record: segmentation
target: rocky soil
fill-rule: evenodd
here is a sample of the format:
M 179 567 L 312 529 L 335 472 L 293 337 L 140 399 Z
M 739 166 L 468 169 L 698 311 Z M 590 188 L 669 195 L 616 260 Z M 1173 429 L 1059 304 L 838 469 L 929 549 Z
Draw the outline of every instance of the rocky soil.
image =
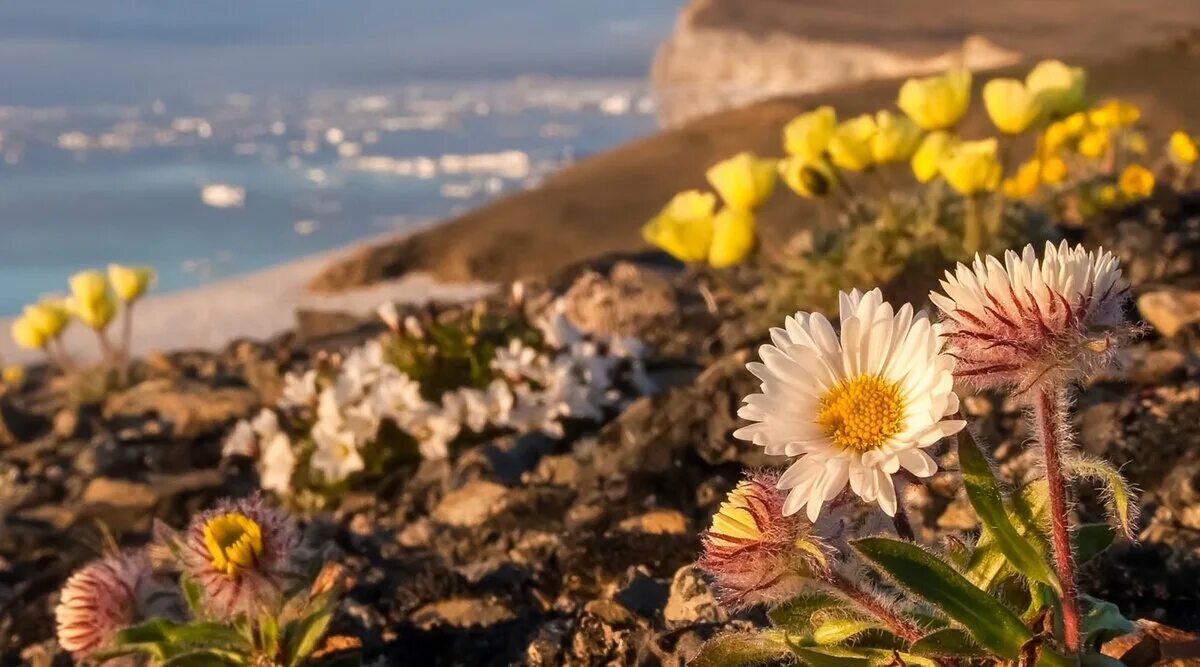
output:
M 399 471 L 377 487 L 349 493 L 337 510 L 306 517 L 310 540 L 334 542 L 355 579 L 336 622 L 335 632 L 361 637 L 368 662 L 393 665 L 683 664 L 707 637 L 722 629 L 763 622 L 758 612 L 729 617 L 691 565 L 710 515 L 745 467 L 771 464 L 759 451 L 731 438 L 740 399 L 755 388 L 745 365 L 764 336 L 760 278 L 753 267 L 718 275 L 694 274 L 658 258 L 576 265 L 529 289 L 533 297 L 566 293 L 572 318 L 586 328 L 639 335 L 656 349 L 650 369 L 667 390 L 638 400 L 605 425 L 573 428 L 563 441 L 536 436 L 498 438 L 443 461 Z M 21 388 L 0 399 L 0 664 L 70 664 L 53 642 L 52 613 L 58 587 L 70 571 L 97 553 L 107 533 L 123 545 L 143 544 L 155 516 L 177 526 L 220 496 L 249 494 L 255 487 L 254 472 L 220 462 L 220 439 L 234 421 L 275 400 L 282 373 L 380 331 L 373 324 L 309 313 L 304 329 L 264 343 L 238 341 L 219 351 L 154 356 L 137 362 L 130 387 L 106 391 L 86 381 L 68 384 L 36 369 Z M 1144 619 L 1139 635 L 1111 648 L 1131 665 L 1198 655 L 1188 631 L 1200 630 L 1200 332 L 1196 262 L 1200 260 L 1200 196 L 1190 195 L 1133 207 L 1074 234 L 1092 243 L 1114 244 L 1137 281 L 1138 313 L 1155 327 L 1123 353 L 1123 368 L 1096 379 L 1078 396 L 1080 446 L 1117 462 L 1143 491 L 1140 543 L 1116 545 L 1084 573 L 1084 591 L 1115 601 L 1127 615 Z M 1007 475 L 1015 479 L 1028 469 L 1027 434 L 1018 407 L 979 395 L 964 403 Z M 910 497 L 922 540 L 969 534 L 977 527 L 952 473 L 941 473 Z M 1104 509 L 1095 493 L 1085 493 L 1082 515 L 1100 518 Z

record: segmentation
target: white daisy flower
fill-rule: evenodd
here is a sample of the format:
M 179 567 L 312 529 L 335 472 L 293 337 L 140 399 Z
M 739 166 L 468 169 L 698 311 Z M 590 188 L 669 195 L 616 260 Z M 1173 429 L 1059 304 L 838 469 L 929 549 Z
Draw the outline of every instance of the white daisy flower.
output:
M 284 385 L 280 401 L 281 407 L 303 407 L 310 406 L 316 401 L 317 393 L 317 374 L 315 370 L 310 370 L 301 375 L 290 372 L 284 375 Z
M 1117 258 L 1102 249 L 1091 253 L 1081 246 L 1071 248 L 1065 241 L 1057 246 L 1047 242 L 1040 261 L 1032 245 L 1027 245 L 1020 255 L 1010 250 L 1005 253 L 1003 264 L 996 257 L 976 258 L 970 269 L 961 263 L 940 282 L 945 294 L 933 293 L 929 297 L 945 315 L 944 325 L 952 353 L 959 359 L 955 375 L 982 387 L 1014 386 L 1020 393 L 1041 384 L 1055 384 L 1081 378 L 1110 363 L 1115 353 L 1116 342 L 1130 334 L 1122 311 L 1130 288 L 1122 276 Z
M 258 465 L 260 484 L 262 488 L 285 496 L 291 490 L 291 480 L 296 464 L 296 457 L 289 438 L 284 432 L 280 431 L 263 440 L 261 456 Z
M 321 473 L 327 482 L 337 482 L 364 468 L 364 463 L 358 449 L 360 443 L 354 432 L 346 428 L 339 421 L 319 420 L 312 429 L 311 436 L 316 446 L 310 461 L 311 467 Z
M 490 364 L 491 368 L 505 377 L 513 381 L 518 381 L 522 379 L 541 380 L 541 360 L 537 350 L 525 345 L 521 340 L 514 338 L 509 342 L 508 346 L 496 349 L 495 355 Z
M 226 438 L 222 448 L 222 457 L 229 457 L 234 456 L 253 457 L 258 455 L 258 440 L 254 428 L 248 420 L 243 419 L 238 421 L 234 428 Z
M 841 338 L 822 314 L 800 312 L 786 320 L 785 328 L 771 329 L 772 344 L 760 346 L 761 363 L 752 361 L 747 368 L 762 381 L 760 393 L 748 396 L 738 415 L 755 423 L 735 431 L 734 436 L 764 447 L 767 453 L 796 458 L 778 482 L 779 489 L 790 489 L 783 511 L 788 516 L 806 507 L 809 520 L 816 521 L 823 506 L 849 484 L 854 493 L 894 516 L 898 504 L 892 476 L 902 468 L 918 477 L 928 477 L 936 471 L 936 462 L 922 450 L 965 427 L 965 421 L 945 418 L 958 412 L 959 400 L 952 390 L 954 358 L 944 352 L 939 327 L 907 304 L 894 312 L 877 288 L 864 295 L 857 291 L 840 295 Z
M 393 373 L 385 373 L 374 387 L 373 394 L 373 401 L 377 410 L 383 415 L 393 417 L 398 414 L 420 406 L 424 401 L 420 392 L 420 384 L 407 375 L 397 371 Z
M 437 459 L 446 458 L 449 454 L 449 445 L 460 433 L 462 424 L 459 419 L 441 406 L 427 402 L 421 406 L 397 416 L 397 425 L 416 440 L 422 457 L 428 459 Z
M 559 298 L 553 302 L 535 323 L 540 331 L 547 346 L 557 349 L 563 349 L 584 339 L 583 333 L 566 317 L 566 300 Z

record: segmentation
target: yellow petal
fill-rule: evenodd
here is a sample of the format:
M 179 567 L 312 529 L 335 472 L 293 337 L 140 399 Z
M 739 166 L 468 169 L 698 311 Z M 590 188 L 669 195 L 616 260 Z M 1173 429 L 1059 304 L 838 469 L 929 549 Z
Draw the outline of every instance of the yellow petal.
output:
M 985 107 L 994 125 L 1002 132 L 1009 134 L 1019 134 L 1023 132 L 1039 118 L 1042 112 L 1041 102 L 1027 89 L 1023 83 L 1014 79 L 999 78 L 988 81 L 983 88 L 983 96 Z
M 940 168 L 942 177 L 960 194 L 968 196 L 981 192 L 994 190 L 999 185 L 1001 174 L 996 154 L 997 144 L 995 138 L 981 141 L 963 142 L 952 148 L 941 162 Z
M 740 263 L 746 259 L 755 247 L 755 218 L 751 212 L 725 207 L 714 217 L 712 243 L 708 258 L 709 264 L 715 268 L 723 268 Z
M 11 335 L 15 343 L 22 348 L 31 349 L 41 349 L 45 347 L 48 341 L 46 337 L 28 317 L 20 316 L 11 324 Z
M 950 149 L 958 143 L 957 138 L 944 131 L 935 131 L 926 136 L 913 156 L 911 161 L 911 165 L 914 175 L 919 182 L 926 183 L 938 176 L 940 172 L 940 164 Z
M 752 210 L 764 202 L 770 195 L 773 190 L 776 176 L 774 161 L 760 159 L 750 152 L 744 152 L 713 165 L 706 173 L 707 180 L 723 199 L 726 205 L 741 210 Z
M 1133 199 L 1139 199 L 1147 197 L 1153 192 L 1155 181 L 1154 174 L 1141 165 L 1131 164 L 1122 171 L 1118 183 L 1120 191 L 1126 196 Z
M 877 130 L 874 118 L 868 114 L 864 114 L 838 124 L 828 147 L 829 156 L 834 165 L 844 170 L 859 172 L 870 168 L 874 163 L 871 142 Z
M 951 128 L 960 120 L 967 108 L 970 99 L 971 73 L 965 69 L 956 69 L 937 76 L 909 79 L 902 85 L 896 103 L 917 125 L 926 130 L 939 130 Z
M 643 237 L 647 242 L 658 247 L 681 261 L 691 263 L 703 262 L 707 259 L 713 233 L 713 211 L 716 200 L 712 194 L 693 190 L 677 194 L 658 215 L 642 228 Z
M 1078 67 L 1070 67 L 1057 60 L 1044 60 L 1035 65 L 1026 77 L 1025 84 L 1031 93 L 1040 99 L 1046 113 L 1055 117 L 1063 117 L 1081 110 L 1083 106 L 1086 83 L 1086 71 Z
M 118 297 L 125 302 L 131 302 L 136 300 L 147 290 L 155 275 L 154 270 L 149 267 L 131 267 L 114 264 L 108 264 L 108 279 Z
M 1177 130 L 1171 135 L 1168 146 L 1168 151 L 1170 159 L 1177 164 L 1184 165 L 1190 165 L 1196 162 L 1198 157 L 1198 150 L 1195 141 L 1185 132 Z
M 831 106 L 823 106 L 811 111 L 797 116 L 784 127 L 783 134 L 784 149 L 790 155 L 800 157 L 810 161 L 817 160 L 824 155 L 837 123 L 836 111 Z
M 778 165 L 779 173 L 785 184 L 797 194 L 806 198 L 822 197 L 828 194 L 833 182 L 833 175 L 830 167 L 824 159 L 813 161 L 797 156 L 781 159 Z
M 871 139 L 872 156 L 876 163 L 907 162 L 914 154 L 921 142 L 923 132 L 912 120 L 905 116 L 893 114 L 885 110 L 875 114 L 876 130 Z

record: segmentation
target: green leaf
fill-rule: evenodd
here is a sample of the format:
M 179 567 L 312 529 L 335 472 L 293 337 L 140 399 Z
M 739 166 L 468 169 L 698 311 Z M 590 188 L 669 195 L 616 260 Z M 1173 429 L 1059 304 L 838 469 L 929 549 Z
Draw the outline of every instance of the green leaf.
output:
M 844 600 L 831 595 L 821 594 L 811 594 L 797 597 L 769 611 L 768 616 L 774 625 L 797 634 L 808 632 L 813 626 L 812 617 L 819 612 L 828 610 L 844 608 L 846 604 Z
M 819 645 L 830 645 L 839 644 L 870 630 L 887 630 L 884 626 L 875 621 L 853 618 L 830 619 L 814 629 L 811 634 L 812 641 Z
M 1000 582 L 1012 573 L 1012 568 L 993 536 L 985 529 L 978 540 L 965 573 L 966 577 L 979 588 L 993 592 Z M 1023 526 L 1026 534 L 1031 530 L 1038 534 L 1045 534 L 1036 526 L 1045 517 L 1048 498 L 1048 493 L 1044 483 L 1034 482 L 1022 488 L 1012 499 L 1012 511 L 1011 516 L 1018 525 Z
M 189 577 L 185 573 L 180 575 L 180 586 L 185 602 L 192 617 L 196 619 L 204 619 L 206 615 L 203 604 L 203 591 L 200 585 Z
M 1011 564 L 1020 572 L 1031 579 L 1051 585 L 1056 590 L 1062 589 L 1034 535 L 1024 536 L 1011 522 L 999 486 L 988 461 L 967 429 L 963 429 L 958 435 L 958 450 L 962 476 L 968 496 L 985 529 Z
M 944 628 L 926 635 L 912 644 L 910 652 L 917 655 L 928 656 L 980 658 L 986 657 L 987 653 L 980 648 L 966 631 L 958 628 Z
M 258 629 L 259 635 L 259 646 L 263 652 L 272 655 L 276 655 L 279 651 L 279 628 L 278 621 L 273 615 L 267 614 L 262 614 L 259 619 Z
M 871 667 L 873 663 L 872 658 L 864 652 L 847 649 L 839 649 L 832 647 L 821 648 L 792 646 L 793 653 L 800 659 L 802 663 L 811 667 Z
M 304 662 L 307 657 L 317 649 L 332 619 L 332 609 L 323 605 L 316 611 L 297 621 L 286 625 L 283 634 L 283 645 L 287 667 L 296 667 Z
M 756 632 L 736 632 L 719 635 L 706 642 L 691 663 L 691 667 L 740 667 L 759 664 L 787 656 L 791 652 L 783 632 L 771 630 Z
M 166 629 L 167 640 L 173 644 L 197 648 L 210 648 L 240 650 L 244 652 L 250 652 L 253 648 L 252 643 L 247 641 L 238 631 L 231 627 L 223 624 L 212 622 L 197 622 L 173 627 Z
M 1131 486 L 1114 466 L 1101 459 L 1080 455 L 1067 457 L 1063 464 L 1066 472 L 1074 477 L 1099 481 L 1105 489 L 1104 498 L 1110 514 L 1127 538 L 1134 539 L 1135 535 L 1133 525 L 1137 519 L 1138 506 L 1131 502 L 1135 493 Z
M 181 654 L 162 662 L 163 667 L 225 667 L 251 665 L 253 661 L 251 657 L 242 653 L 217 649 L 205 649 Z
M 1102 643 L 1112 638 L 1133 632 L 1135 628 L 1134 623 L 1122 615 L 1119 609 L 1115 604 L 1084 595 L 1080 597 L 1090 606 L 1081 623 L 1081 631 L 1085 638 L 1085 643 L 1089 646 L 1098 649 Z
M 965 627 L 977 643 L 997 656 L 1010 660 L 1018 659 L 1022 647 L 1033 635 L 1015 614 L 987 593 L 975 586 L 950 566 L 918 546 L 906 542 L 884 538 L 865 538 L 851 544 L 882 573 L 935 606 L 953 620 Z M 1050 666 L 1067 665 L 1066 659 L 1047 650 L 1043 652 L 1038 664 Z
M 1077 565 L 1082 565 L 1090 561 L 1108 548 L 1116 538 L 1116 529 L 1108 524 L 1104 523 L 1091 523 L 1081 525 L 1075 529 L 1073 536 L 1074 551 Z

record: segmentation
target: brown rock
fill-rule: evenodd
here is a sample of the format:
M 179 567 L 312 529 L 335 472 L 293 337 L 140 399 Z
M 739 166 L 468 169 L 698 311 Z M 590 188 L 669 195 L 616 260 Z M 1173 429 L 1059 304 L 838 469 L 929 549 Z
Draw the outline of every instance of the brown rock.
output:
M 1164 336 L 1173 337 L 1187 325 L 1200 321 L 1200 292 L 1175 290 L 1161 290 L 1143 293 L 1137 300 L 1137 306 L 1142 317 Z
M 685 535 L 688 531 L 688 520 L 680 511 L 668 509 L 660 509 L 624 519 L 618 525 L 618 529 L 627 532 L 658 535 Z
M 215 388 L 194 380 L 153 379 L 143 382 L 128 390 L 109 396 L 104 407 L 103 415 L 109 421 L 159 419 L 169 423 L 171 437 L 189 439 L 221 431 L 232 421 L 249 416 L 259 404 L 259 397 L 252 389 L 235 387 Z
M 464 628 L 479 626 L 487 627 L 513 619 L 515 615 L 512 610 L 499 601 L 487 598 L 452 598 L 424 605 L 413 612 L 410 618 L 414 624 L 423 629 L 428 629 L 442 625 Z
M 483 480 L 475 480 L 445 495 L 434 509 L 432 514 L 434 519 L 443 524 L 460 527 L 477 527 L 506 508 L 505 497 L 508 492 L 507 488 L 496 483 Z
M 718 602 L 712 590 L 695 566 L 689 565 L 677 570 L 672 580 L 668 600 L 663 612 L 664 620 L 669 627 L 675 628 L 700 623 L 724 623 L 728 618 L 728 614 Z

